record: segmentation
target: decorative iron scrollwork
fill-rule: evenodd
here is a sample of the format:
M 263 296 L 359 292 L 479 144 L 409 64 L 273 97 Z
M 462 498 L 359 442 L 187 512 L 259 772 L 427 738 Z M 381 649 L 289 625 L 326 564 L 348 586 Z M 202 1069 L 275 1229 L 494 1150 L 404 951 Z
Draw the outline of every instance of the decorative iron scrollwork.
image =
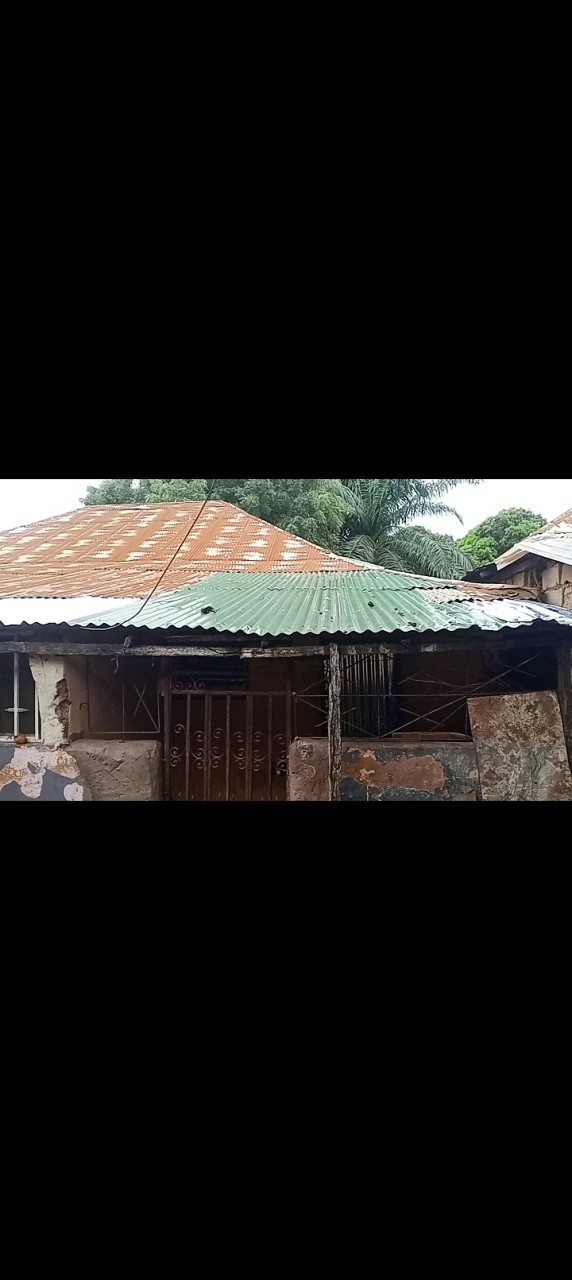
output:
M 191 735 L 191 740 L 189 746 L 191 756 L 197 763 L 196 768 L 203 771 L 205 762 L 204 734 L 202 730 L 198 730 Z M 192 744 L 194 740 L 196 744 L 196 750 L 193 750 Z
M 170 760 L 170 767 L 174 768 L 178 766 L 184 758 L 186 753 L 186 741 L 182 747 L 171 747 L 169 752 Z M 182 734 L 184 739 L 186 740 L 186 733 L 185 726 L 182 724 L 178 724 L 174 726 L 174 734 Z
M 272 742 L 277 744 L 279 751 L 276 766 L 276 774 L 283 774 L 287 772 L 287 749 L 285 735 L 283 734 L 278 734 L 273 737 Z
M 262 766 L 267 757 L 267 752 L 261 750 L 262 744 L 266 741 L 263 733 L 259 731 L 256 731 L 253 736 L 253 742 L 254 746 L 253 753 L 253 772 L 259 772 Z
M 221 762 L 225 760 L 226 753 L 224 748 L 224 744 L 226 739 L 226 732 L 221 728 L 216 728 L 213 733 L 213 743 L 210 754 L 210 764 L 213 769 L 217 768 Z
M 174 692 L 197 691 L 206 691 L 206 685 L 204 681 L 200 681 L 192 678 L 186 678 L 182 679 L 173 679 L 171 688 Z
M 244 733 L 240 731 L 237 731 L 231 735 L 231 752 L 232 758 L 237 762 L 239 770 L 245 770 L 246 766 L 246 748 L 239 745 L 245 741 L 245 737 Z M 235 752 L 232 748 L 232 743 L 236 739 L 237 750 Z
M 213 692 L 190 676 L 179 674 L 171 684 L 173 714 L 168 764 L 179 770 L 177 782 L 172 774 L 173 793 L 184 792 L 187 799 L 234 799 L 283 799 L 288 768 L 288 751 L 290 743 L 290 718 L 287 704 L 275 694 L 241 695 L 228 690 Z

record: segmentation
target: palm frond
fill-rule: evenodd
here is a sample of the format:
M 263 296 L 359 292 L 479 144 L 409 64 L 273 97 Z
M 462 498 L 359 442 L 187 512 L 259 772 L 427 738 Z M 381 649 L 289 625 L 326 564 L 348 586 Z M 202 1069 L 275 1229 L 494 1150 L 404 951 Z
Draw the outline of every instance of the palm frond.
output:
M 462 552 L 452 538 L 437 534 L 420 526 L 409 526 L 396 532 L 392 540 L 397 554 L 408 571 L 434 577 L 458 578 L 473 568 L 473 562 L 466 554 Z
M 461 575 L 473 566 L 449 536 L 434 534 L 416 522 L 437 516 L 450 515 L 463 522 L 459 512 L 443 500 L 443 495 L 451 488 L 463 483 L 478 484 L 479 480 L 415 479 L 354 479 L 332 481 L 345 508 L 340 535 L 339 549 L 342 553 L 390 568 L 410 570 L 431 575 Z

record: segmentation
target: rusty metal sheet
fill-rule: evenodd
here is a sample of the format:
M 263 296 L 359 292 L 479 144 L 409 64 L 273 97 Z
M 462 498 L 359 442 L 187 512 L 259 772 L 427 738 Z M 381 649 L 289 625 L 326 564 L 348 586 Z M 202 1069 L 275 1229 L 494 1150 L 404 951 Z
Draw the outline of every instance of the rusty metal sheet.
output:
M 523 801 L 546 800 L 572 800 L 572 778 L 568 761 L 559 701 L 556 692 L 539 692 L 468 699 L 468 707 L 480 778 L 482 800 Z
M 15 529 L 0 531 L 0 593 L 10 596 L 116 596 L 147 595 L 158 581 L 161 594 L 219 570 L 247 573 L 261 570 L 298 572 L 357 571 L 361 563 L 315 545 L 302 538 L 266 522 L 227 502 L 208 501 L 90 506 Z

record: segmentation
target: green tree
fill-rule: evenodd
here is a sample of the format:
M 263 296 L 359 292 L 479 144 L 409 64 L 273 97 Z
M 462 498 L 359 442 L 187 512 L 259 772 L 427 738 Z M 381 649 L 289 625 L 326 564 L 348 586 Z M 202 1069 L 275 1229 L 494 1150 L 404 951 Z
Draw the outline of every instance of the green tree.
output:
M 452 513 L 460 520 L 458 513 L 441 499 L 452 488 L 460 484 L 478 484 L 479 480 L 442 479 L 438 480 L 414 479 L 353 479 L 338 481 L 339 491 L 346 508 L 338 549 L 343 553 L 387 568 L 441 577 L 458 577 L 473 568 L 473 559 L 448 535 L 440 535 L 412 522 L 417 519 Z
M 470 531 L 458 543 L 460 550 L 472 558 L 476 567 L 491 563 L 517 543 L 525 539 L 545 524 L 545 517 L 526 509 L 510 508 L 499 512 L 494 516 L 487 519 Z
M 85 505 L 114 504 L 134 503 L 145 501 L 144 491 L 139 487 L 144 485 L 148 482 L 132 479 L 113 479 L 103 480 L 99 486 L 88 486 L 86 495 L 82 500 Z
M 84 502 L 89 505 L 112 503 L 162 502 L 203 499 L 207 497 L 227 501 L 267 521 L 329 549 L 336 546 L 345 510 L 343 501 L 339 493 L 337 481 L 320 479 L 146 479 L 142 480 L 105 480 L 98 486 L 89 486 Z
M 434 576 L 459 576 L 474 566 L 474 561 L 450 536 L 436 534 L 413 522 L 431 516 L 456 512 L 442 501 L 443 495 L 458 484 L 480 482 L 452 479 L 430 480 L 408 479 L 379 480 L 297 479 L 143 479 L 139 480 L 105 480 L 97 487 L 89 486 L 85 504 L 183 501 L 209 498 L 227 501 L 269 522 L 320 545 L 372 563 Z

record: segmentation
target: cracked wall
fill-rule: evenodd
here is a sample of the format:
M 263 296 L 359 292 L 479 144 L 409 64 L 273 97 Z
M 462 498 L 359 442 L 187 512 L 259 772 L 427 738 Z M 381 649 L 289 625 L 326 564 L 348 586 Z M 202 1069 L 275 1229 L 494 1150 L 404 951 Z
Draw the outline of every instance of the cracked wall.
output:
M 31 672 L 35 682 L 38 696 L 41 724 L 41 741 L 48 746 L 58 746 L 66 744 L 69 740 L 70 702 L 68 686 L 65 674 L 63 658 L 54 656 L 42 657 L 30 656 L 29 660 Z

